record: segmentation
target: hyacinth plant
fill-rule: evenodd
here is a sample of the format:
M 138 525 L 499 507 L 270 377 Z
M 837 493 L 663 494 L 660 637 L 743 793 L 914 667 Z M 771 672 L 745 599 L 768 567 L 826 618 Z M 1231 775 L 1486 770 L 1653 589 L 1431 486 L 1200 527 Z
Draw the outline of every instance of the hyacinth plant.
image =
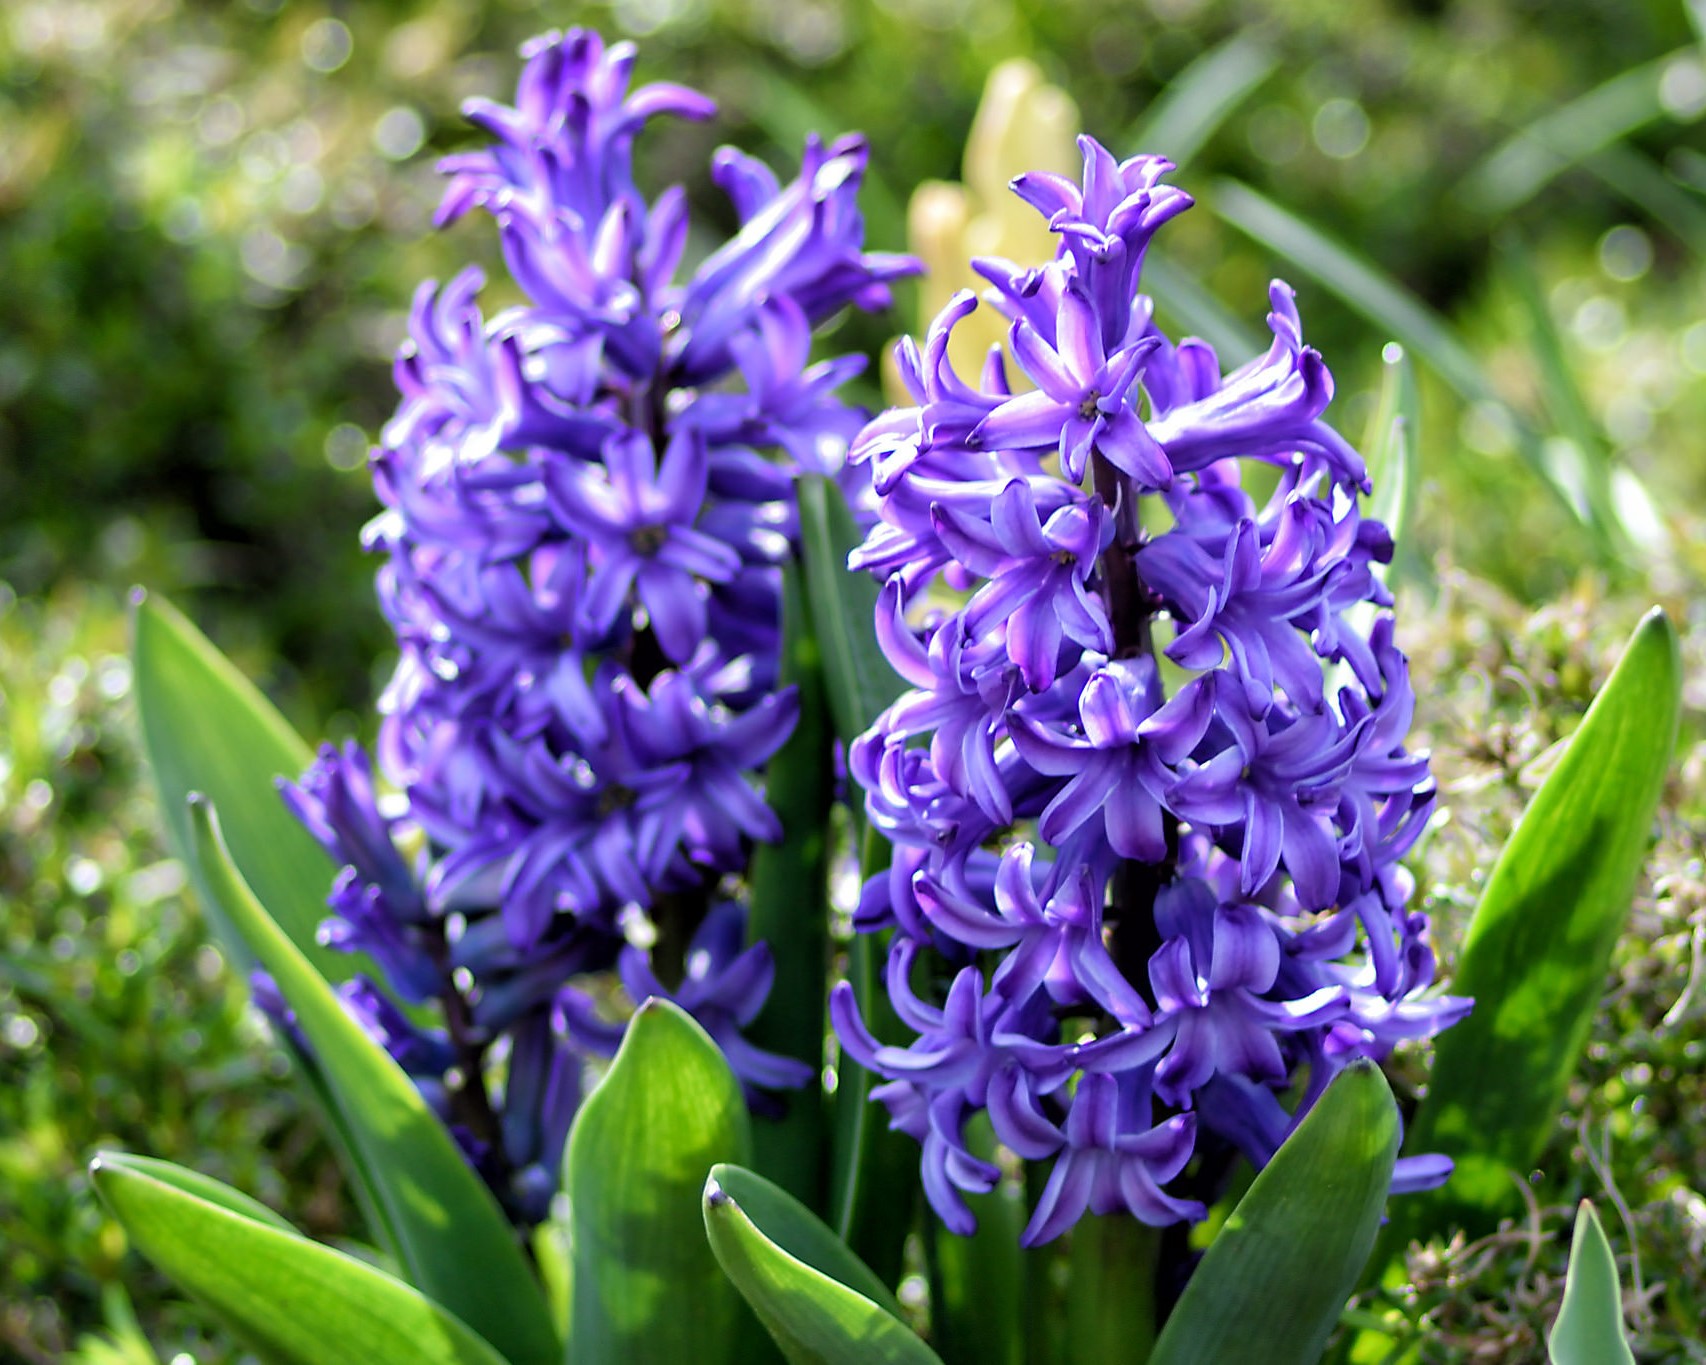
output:
M 279 1361 L 920 1362 L 1319 1360 L 1359 1279 L 1389 1273 L 1404 1236 L 1493 1219 L 1557 1105 L 1633 882 L 1677 723 L 1675 638 L 1650 618 L 1498 865 L 1451 993 L 1443 990 L 1403 858 L 1428 828 L 1436 792 L 1407 736 L 1413 693 L 1384 576 L 1392 529 L 1367 511 L 1368 467 L 1325 417 L 1333 386 L 1284 285 L 1271 289 L 1271 348 L 1228 373 L 1206 343 L 1164 335 L 1139 274 L 1153 234 L 1191 204 L 1157 156 L 1122 160 L 1085 138 L 1080 178 L 1029 172 L 1012 185 L 1057 243 L 1047 262 L 976 261 L 988 292 L 957 295 L 897 364 L 913 402 L 872 418 L 837 395 L 863 358 L 810 360 L 812 328 L 845 308 L 880 309 L 911 259 L 865 251 L 856 197 L 868 150 L 856 139 L 810 144 L 791 183 L 731 149 L 711 165 L 739 226 L 689 269 L 685 194 L 641 195 L 630 168 L 634 141 L 652 115 L 710 116 L 705 98 L 667 83 L 629 90 L 634 51 L 577 30 L 530 44 L 515 106 L 470 105 L 493 145 L 448 159 L 443 219 L 488 210 L 524 304 L 484 319 L 474 273 L 420 291 L 396 373 L 402 401 L 371 462 L 382 511 L 367 531 L 398 652 L 375 747 L 307 748 L 186 621 L 157 599 L 138 606 L 136 664 L 144 733 L 175 831 L 228 950 L 240 956 L 345 1155 L 375 1246 L 361 1258 L 304 1239 L 272 1210 L 192 1172 L 133 1155 L 99 1157 L 94 1180 L 142 1251 Z M 1619 1336 L 1609 1255 L 1590 1212 L 1554 1358 L 1586 1362 Z M 1439 1065 L 1401 1158 L 1399 1110 L 1378 1066 L 1401 1044 L 1439 1034 Z M 1006 331 L 973 383 L 948 358 L 954 328 L 981 311 Z M 1376 463 L 1402 460 L 1408 419 L 1397 399 Z M 1342 1356 L 1386 1359 L 1375 1314 Z

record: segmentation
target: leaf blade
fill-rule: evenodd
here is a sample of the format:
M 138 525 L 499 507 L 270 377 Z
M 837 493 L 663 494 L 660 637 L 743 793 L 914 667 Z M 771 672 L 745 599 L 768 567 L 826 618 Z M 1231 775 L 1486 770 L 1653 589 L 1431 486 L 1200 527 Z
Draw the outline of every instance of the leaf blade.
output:
M 636 1012 L 610 1071 L 585 1102 L 570 1134 L 566 1182 L 572 1211 L 573 1255 L 570 1350 L 577 1361 L 664 1365 L 686 1360 L 716 1365 L 731 1361 L 742 1316 L 739 1296 L 720 1272 L 700 1226 L 699 1196 L 708 1171 L 720 1161 L 749 1161 L 751 1142 L 746 1106 L 737 1082 L 717 1047 L 688 1015 L 668 1001 L 651 999 Z
M 192 836 L 196 857 L 214 895 L 263 968 L 271 974 L 306 1040 L 375 1199 L 383 1208 L 411 1282 L 490 1341 L 515 1365 L 556 1360 L 560 1349 L 543 1300 L 507 1222 L 488 1189 L 462 1157 L 446 1129 L 393 1059 L 346 1013 L 333 990 L 270 917 L 232 862 L 208 800 L 191 798 Z
M 184 1290 L 219 1313 L 269 1360 L 300 1365 L 505 1365 L 503 1357 L 467 1325 L 411 1287 L 350 1256 L 307 1239 L 289 1227 L 242 1210 L 255 1201 L 200 1174 L 146 1160 L 103 1153 L 90 1165 L 93 1183 L 137 1247 Z
M 791 1365 L 942 1365 L 938 1357 L 890 1309 L 776 1244 L 714 1175 L 705 1183 L 702 1208 L 705 1231 L 719 1265 L 769 1332 Z
M 1501 853 L 1466 936 L 1453 989 L 1477 999 L 1471 1016 L 1438 1038 L 1429 1094 L 1411 1124 L 1406 1144 L 1411 1151 L 1441 1151 L 1458 1165 L 1443 1189 L 1403 1200 L 1383 1240 L 1396 1251 L 1413 1238 L 1461 1225 L 1473 1236 L 1491 1229 L 1514 1194 L 1507 1171 L 1527 1171 L 1544 1142 L 1597 1006 L 1612 947 L 1625 921 L 1675 740 L 1680 713 L 1681 669 L 1677 633 L 1657 609 L 1643 621 L 1555 767 L 1533 799 Z
M 191 792 L 203 792 L 219 809 L 234 863 L 293 944 L 329 980 L 339 984 L 361 970 L 367 959 L 322 947 L 314 935 L 326 911 L 334 870 L 322 849 L 286 809 L 274 787 L 274 777 L 299 778 L 313 758 L 309 748 L 272 704 L 186 617 L 161 595 L 138 595 L 133 599 L 132 652 L 134 683 L 143 744 L 155 781 L 172 848 L 187 868 L 224 944 L 240 947 L 194 857 L 187 798 Z
M 1583 1199 L 1579 1206 L 1560 1311 L 1548 1336 L 1548 1357 L 1552 1365 L 1636 1365 L 1624 1327 L 1620 1286 L 1614 1256 L 1591 1202 Z
M 1338 1076 L 1252 1184 L 1199 1264 L 1159 1339 L 1148 1365 L 1203 1365 L 1248 1359 L 1251 1324 L 1261 1323 L 1263 1361 L 1276 1365 L 1315 1365 L 1373 1247 L 1399 1144 L 1398 1112 L 1384 1077 L 1372 1063 L 1359 1059 Z

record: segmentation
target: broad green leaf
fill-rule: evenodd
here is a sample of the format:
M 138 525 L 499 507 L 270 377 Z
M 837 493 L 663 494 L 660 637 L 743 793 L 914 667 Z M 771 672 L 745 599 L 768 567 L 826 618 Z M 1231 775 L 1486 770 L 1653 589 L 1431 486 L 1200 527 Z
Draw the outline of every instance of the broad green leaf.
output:
M 1635 1365 L 1635 1359 L 1624 1330 L 1621 1294 L 1614 1257 L 1591 1202 L 1583 1199 L 1579 1206 L 1560 1311 L 1547 1340 L 1550 1365 Z
M 798 688 L 799 719 L 787 743 L 767 766 L 765 799 L 782 820 L 783 839 L 755 849 L 750 874 L 749 939 L 766 942 L 775 965 L 774 981 L 763 1009 L 746 1034 L 754 1045 L 806 1061 L 814 1076 L 808 1087 L 782 1095 L 785 1112 L 778 1120 L 761 1119 L 753 1126 L 756 1165 L 810 1205 L 823 1206 L 823 1151 L 826 1125 L 822 1093 L 817 1078 L 822 1068 L 829 946 L 828 867 L 830 812 L 834 802 L 834 778 L 830 763 L 830 734 L 821 657 L 805 605 L 799 569 L 792 565 L 784 572 L 784 681 Z
M 1677 59 L 1694 55 L 1692 49 L 1683 49 L 1618 74 L 1586 94 L 1548 111 L 1492 150 L 1463 179 L 1459 192 L 1462 202 L 1489 217 L 1502 218 L 1525 203 L 1565 169 L 1660 117 L 1665 112 L 1659 89 L 1664 72 Z
M 1166 84 L 1165 89 L 1123 142 L 1134 153 L 1166 155 L 1180 167 L 1190 161 L 1224 122 L 1278 67 L 1278 56 L 1259 37 L 1242 31 L 1195 59 Z
M 869 575 L 848 570 L 847 557 L 862 539 L 839 489 L 827 478 L 808 475 L 797 481 L 802 547 L 810 614 L 820 646 L 834 729 L 844 743 L 852 743 L 900 693 L 904 685 L 879 648 L 873 630 L 878 588 Z
M 1334 1080 L 1240 1200 L 1189 1281 L 1149 1359 L 1149 1365 L 1227 1365 L 1259 1358 L 1266 1365 L 1316 1365 L 1369 1256 L 1386 1199 L 1399 1141 L 1398 1112 L 1385 1078 L 1372 1063 L 1359 1059 Z
M 736 1165 L 723 1163 L 711 1168 L 709 1189 L 714 1185 L 735 1202 L 765 1237 L 789 1255 L 858 1292 L 900 1320 L 905 1321 L 900 1306 L 888 1288 L 828 1226 L 786 1190 L 755 1172 Z
M 325 978 L 337 984 L 363 969 L 366 958 L 325 948 L 315 940 L 335 871 L 323 850 L 285 808 L 275 788 L 275 777 L 299 778 L 312 760 L 311 751 L 267 699 L 165 597 L 136 594 L 133 611 L 134 682 L 143 739 L 174 850 L 189 870 L 200 899 L 227 948 L 244 954 L 193 856 L 187 797 L 192 792 L 203 792 L 217 807 L 234 863 L 291 942 Z
M 324 1081 L 326 1093 L 384 1211 L 409 1280 L 496 1345 L 514 1365 L 555 1360 L 561 1353 L 543 1298 L 510 1227 L 487 1187 L 467 1164 L 446 1129 L 393 1059 L 344 1010 L 334 991 L 271 919 L 231 861 L 210 803 L 191 796 L 193 850 L 210 891 L 287 1002 Z
M 1394 1254 L 1412 1239 L 1461 1225 L 1473 1237 L 1491 1230 L 1516 1196 L 1509 1173 L 1528 1171 L 1550 1133 L 1605 984 L 1611 950 L 1623 928 L 1647 848 L 1678 725 L 1681 675 L 1677 637 L 1668 619 L 1657 609 L 1646 618 L 1504 847 L 1466 935 L 1451 990 L 1475 998 L 1473 1013 L 1438 1038 L 1428 1094 L 1411 1125 L 1405 1145 L 1414 1152 L 1441 1152 L 1455 1159 L 1456 1171 L 1442 1190 L 1399 1200 L 1383 1243 Z
M 670 1002 L 652 998 L 637 1011 L 611 1069 L 584 1104 L 571 1132 L 566 1160 L 574 1255 L 569 1339 L 572 1359 L 585 1365 L 722 1365 L 735 1360 L 736 1337 L 743 1315 L 739 1296 L 720 1271 L 703 1234 L 698 1203 L 708 1171 L 719 1162 L 748 1162 L 751 1143 L 746 1106 L 738 1083 L 716 1045 L 688 1015 Z
M 939 1365 L 939 1358 L 886 1306 L 778 1245 L 758 1224 L 714 1172 L 703 1188 L 703 1222 L 717 1260 L 792 1365 Z
M 225 1318 L 265 1359 L 285 1365 L 506 1365 L 502 1356 L 458 1318 L 411 1287 L 350 1256 L 307 1239 L 270 1216 L 262 1218 L 249 1211 L 255 1201 L 192 1172 L 163 1170 L 166 1164 L 104 1153 L 91 1166 L 92 1181 L 136 1247 L 183 1289 Z
M 978 1365 L 1025 1365 L 1025 1304 L 1024 1259 L 1028 1254 L 1019 1243 L 1026 1220 L 1024 1193 L 1017 1183 L 1004 1179 L 989 1193 L 968 1195 L 967 1202 L 978 1223 L 971 1236 L 954 1236 L 932 1217 L 924 1222 L 931 1273 L 931 1332 L 935 1347 L 950 1360 L 976 1361 Z M 995 1161 L 997 1144 L 986 1112 L 980 1112 L 965 1126 L 966 1147 L 978 1158 Z M 1097 1321 L 1124 1320 L 1124 1313 L 1109 1313 L 1106 1303 L 1099 1306 Z M 1079 1358 L 1089 1365 L 1098 1358 L 1085 1350 Z M 1122 1299 L 1130 1297 L 1131 1281 L 1121 1285 Z
M 246 1218 L 268 1224 L 281 1231 L 296 1235 L 296 1231 L 288 1221 L 266 1205 L 234 1188 L 194 1170 L 162 1160 L 128 1153 L 100 1153 L 91 1169 L 102 1166 L 118 1168 L 174 1187 L 184 1195 L 223 1207 Z
M 1394 338 L 1430 366 L 1467 402 L 1489 404 L 1508 418 L 1520 456 L 1593 536 L 1591 548 L 1603 559 L 1615 563 L 1623 549 L 1615 522 L 1608 522 L 1604 506 L 1589 496 L 1578 458 L 1571 458 L 1572 446 L 1544 440 L 1529 421 L 1502 400 L 1483 376 L 1482 366 L 1447 323 L 1399 283 L 1324 232 L 1234 180 L 1217 180 L 1211 203 L 1217 215 L 1313 277 L 1351 309 Z

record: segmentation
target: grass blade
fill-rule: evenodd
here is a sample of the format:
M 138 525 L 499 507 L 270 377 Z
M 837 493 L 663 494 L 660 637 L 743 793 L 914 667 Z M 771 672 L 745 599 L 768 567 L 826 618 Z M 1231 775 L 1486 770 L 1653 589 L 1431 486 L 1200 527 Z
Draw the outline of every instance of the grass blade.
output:
M 1564 170 L 1660 117 L 1665 111 L 1660 95 L 1661 77 L 1674 60 L 1693 54 L 1686 48 L 1620 73 L 1588 92 L 1542 115 L 1492 150 L 1465 175 L 1457 191 L 1463 203 L 1493 219 L 1502 218 L 1524 205 Z
M 1199 56 L 1177 74 L 1122 141 L 1134 152 L 1164 154 L 1181 167 L 1191 160 L 1231 114 L 1279 67 L 1279 57 L 1261 38 L 1250 32 L 1240 32 Z

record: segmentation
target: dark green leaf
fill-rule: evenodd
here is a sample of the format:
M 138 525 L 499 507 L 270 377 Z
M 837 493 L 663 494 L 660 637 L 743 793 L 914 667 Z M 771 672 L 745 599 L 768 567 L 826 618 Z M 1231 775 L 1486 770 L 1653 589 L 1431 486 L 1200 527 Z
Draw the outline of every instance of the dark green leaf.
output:
M 1191 160 L 1234 110 L 1278 68 L 1278 56 L 1255 34 L 1241 31 L 1194 60 L 1167 83 L 1165 89 L 1124 141 L 1129 153 L 1166 155 L 1181 167 Z
M 90 1166 L 93 1183 L 139 1250 L 186 1291 L 223 1316 L 265 1359 L 285 1365 L 505 1365 L 503 1357 L 459 1319 L 409 1286 L 356 1259 L 302 1237 L 245 1196 L 197 1174 L 140 1158 L 103 1154 Z
M 376 1201 L 383 1207 L 409 1280 L 497 1345 L 514 1365 L 555 1360 L 561 1353 L 543 1299 L 503 1213 L 410 1080 L 389 1056 L 344 1010 L 334 991 L 275 924 L 233 864 L 208 801 L 191 797 L 193 851 L 209 889 L 262 968 L 271 975 L 296 1018 Z
M 1613 1255 L 1592 1204 L 1584 1199 L 1579 1205 L 1562 1302 L 1547 1343 L 1550 1365 L 1636 1365 L 1624 1328 L 1620 1287 Z
M 703 1223 L 718 1262 L 793 1365 L 941 1365 L 937 1356 L 886 1306 L 782 1247 L 761 1229 L 738 1200 L 714 1175 L 704 1184 Z M 870 1271 L 854 1277 L 869 1285 Z M 814 1237 L 811 1247 L 824 1251 L 821 1240 Z M 774 1201 L 765 1200 L 764 1207 L 774 1213 Z
M 1516 1197 L 1509 1172 L 1527 1172 L 1550 1133 L 1605 983 L 1610 953 L 1625 923 L 1675 740 L 1679 713 L 1681 677 L 1677 637 L 1666 616 L 1655 610 L 1643 623 L 1501 853 L 1465 938 L 1452 990 L 1476 1000 L 1471 1016 L 1439 1037 L 1428 1095 L 1410 1127 L 1406 1145 L 1414 1152 L 1443 1151 L 1457 1163 L 1453 1177 L 1442 1190 L 1396 1203 L 1384 1244 L 1395 1254 L 1411 1238 L 1462 1226 L 1474 1237 L 1490 1230 Z
M 881 651 L 872 630 L 879 588 L 868 574 L 849 572 L 846 557 L 862 540 L 839 489 L 825 477 L 807 476 L 798 481 L 802 547 L 810 614 L 821 649 L 830 706 L 836 732 L 846 744 L 861 734 L 902 691 L 902 682 Z
M 733 1360 L 742 1314 L 739 1297 L 722 1274 L 703 1234 L 698 1200 L 709 1170 L 720 1161 L 747 1162 L 751 1144 L 746 1106 L 737 1081 L 719 1050 L 692 1019 L 671 1002 L 651 999 L 635 1014 L 611 1069 L 583 1106 L 570 1135 L 567 1164 L 574 1255 L 570 1328 L 571 1359 L 592 1365 L 722 1365 Z
M 242 957 L 241 939 L 234 940 L 192 854 L 187 796 L 194 790 L 204 794 L 217 806 L 234 863 L 291 942 L 329 981 L 342 982 L 361 970 L 366 959 L 322 947 L 315 938 L 335 871 L 324 852 L 282 804 L 275 787 L 275 777 L 299 778 L 312 759 L 309 749 L 267 699 L 164 597 L 137 595 L 133 616 L 133 660 L 136 695 L 144 746 L 154 774 L 173 847 L 190 872 L 201 899 L 226 943 Z
M 1389 1087 L 1377 1067 L 1365 1060 L 1352 1063 L 1329 1087 L 1236 1206 L 1195 1271 L 1149 1359 L 1149 1365 L 1238 1365 L 1258 1358 L 1266 1365 L 1316 1365 L 1372 1249 L 1400 1141 L 1398 1115 Z
M 782 1096 L 786 1108 L 780 1119 L 759 1119 L 753 1130 L 757 1166 L 810 1205 L 822 1207 L 825 1116 L 818 1076 L 822 1069 L 829 946 L 829 919 L 827 878 L 830 813 L 835 797 L 821 656 L 806 612 L 798 567 L 792 565 L 784 574 L 784 681 L 798 688 L 799 718 L 792 736 L 768 766 L 765 798 L 783 822 L 782 841 L 757 847 L 751 864 L 749 938 L 767 943 L 775 965 L 774 982 L 763 1009 L 746 1034 L 752 1044 L 802 1060 L 812 1068 L 808 1087 Z

